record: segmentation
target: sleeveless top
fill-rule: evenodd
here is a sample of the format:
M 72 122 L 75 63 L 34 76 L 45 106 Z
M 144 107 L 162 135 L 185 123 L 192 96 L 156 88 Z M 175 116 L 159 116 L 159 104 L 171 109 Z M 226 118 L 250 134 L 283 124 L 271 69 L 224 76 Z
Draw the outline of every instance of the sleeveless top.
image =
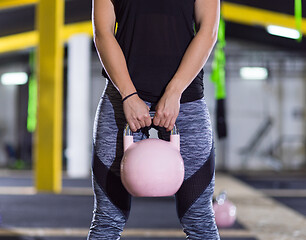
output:
M 117 31 L 115 37 L 119 44 L 124 54 L 130 76 L 140 98 L 149 102 L 156 103 L 163 94 L 166 87 L 178 68 L 181 60 L 189 44 L 195 35 L 194 28 L 194 0 L 113 0 L 115 11 L 117 25 Z M 182 103 L 196 100 L 202 98 L 204 95 L 203 76 L 204 72 L 202 68 L 190 85 L 185 90 L 182 94 L 180 102 Z M 104 68 L 101 74 L 108 79 L 109 78 Z

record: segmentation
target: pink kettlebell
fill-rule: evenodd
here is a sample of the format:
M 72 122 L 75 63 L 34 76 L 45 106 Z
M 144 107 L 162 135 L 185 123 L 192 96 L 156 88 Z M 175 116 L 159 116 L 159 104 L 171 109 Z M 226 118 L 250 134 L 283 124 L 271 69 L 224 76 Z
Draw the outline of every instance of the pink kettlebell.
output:
M 182 184 L 184 177 L 184 164 L 180 152 L 180 138 L 176 124 L 171 132 L 170 138 L 170 142 L 162 139 L 150 138 L 135 142 L 133 140 L 132 131 L 127 123 L 123 135 L 124 153 L 121 163 L 121 179 L 124 186 L 131 195 L 137 197 L 158 197 L 171 196 L 176 193 Z M 154 113 L 150 112 L 151 119 L 154 115 Z
M 223 191 L 217 196 L 216 201 L 213 205 L 213 209 L 215 213 L 215 218 L 217 226 L 225 228 L 230 227 L 235 223 L 236 219 L 236 207 L 232 202 L 227 199 L 227 195 L 225 191 Z

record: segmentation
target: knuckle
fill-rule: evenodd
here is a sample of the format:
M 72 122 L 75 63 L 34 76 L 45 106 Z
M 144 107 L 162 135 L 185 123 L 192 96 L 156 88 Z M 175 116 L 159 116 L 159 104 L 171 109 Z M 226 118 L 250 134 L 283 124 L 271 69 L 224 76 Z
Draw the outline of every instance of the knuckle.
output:
M 139 116 L 138 117 L 137 119 L 141 121 L 145 121 L 149 116 L 150 115 L 146 113 L 144 114 L 143 114 Z
M 170 115 L 170 113 L 168 112 L 164 112 L 164 117 L 169 117 Z
M 133 121 L 134 123 L 135 119 L 133 116 L 130 116 L 130 118 L 129 116 L 127 120 L 132 123 Z
M 162 115 L 162 111 L 158 110 L 157 110 L 155 115 L 156 117 L 160 117 Z

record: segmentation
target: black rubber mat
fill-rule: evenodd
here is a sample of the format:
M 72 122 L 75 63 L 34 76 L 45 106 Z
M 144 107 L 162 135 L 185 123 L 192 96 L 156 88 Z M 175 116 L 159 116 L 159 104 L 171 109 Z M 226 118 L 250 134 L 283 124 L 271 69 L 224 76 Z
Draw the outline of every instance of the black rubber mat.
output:
M 284 189 L 295 190 L 295 189 L 299 190 L 303 189 L 306 190 L 306 175 L 298 173 L 296 177 L 292 172 L 291 174 L 271 174 L 271 176 L 265 176 L 267 175 L 261 176 L 259 173 L 257 176 L 251 175 L 234 175 L 239 179 L 257 189 Z M 283 196 L 285 197 L 274 197 L 272 198 L 296 211 L 306 216 L 306 197 L 297 197 L 287 196 L 289 197 Z
M 93 196 L 44 194 L 40 193 L 35 195 L 0 195 L 0 228 L 19 227 L 40 228 L 38 227 L 53 228 L 89 228 L 91 222 L 93 207 Z M 175 229 L 181 229 L 177 215 L 175 201 L 173 197 L 168 197 L 164 198 L 133 198 L 131 211 L 129 219 L 126 225 L 127 230 L 129 228 Z M 30 177 L 22 177 L 0 177 L 0 186 L 33 186 L 33 179 Z M 87 238 L 65 237 L 21 237 L 0 236 L 0 239 L 11 240 L 77 240 L 85 239 Z M 63 178 L 63 187 L 91 187 L 91 179 L 71 179 Z M 127 237 L 121 239 L 130 240 L 152 240 L 156 239 L 160 240 L 169 238 L 137 238 Z M 256 240 L 252 238 L 222 238 L 222 240 Z M 237 222 L 231 229 L 244 229 L 243 225 Z M 175 240 L 184 238 L 170 238 Z
M 273 198 L 285 205 L 306 216 L 306 197 L 275 197 Z
M 29 227 L 89 227 L 91 221 L 93 208 L 93 196 L 83 196 L 43 194 L 35 195 L 0 195 L 0 215 L 2 219 L 2 226 Z M 133 198 L 131 213 L 128 221 L 126 227 L 133 228 L 180 228 L 179 221 L 177 217 L 174 199 L 170 198 Z M 231 229 L 243 229 L 242 224 L 236 223 Z
M 132 204 L 131 213 L 128 221 L 125 227 L 132 228 L 181 228 L 178 218 L 176 213 L 175 202 L 174 198 L 132 198 Z M 241 225 L 237 220 L 234 225 L 229 229 L 241 230 L 245 229 L 242 224 Z
M 306 174 L 305 176 L 299 175 L 295 176 L 289 175 L 275 174 L 271 174 L 271 176 L 265 176 L 267 175 L 262 176 L 259 174 L 256 176 L 252 175 L 248 175 L 236 174 L 238 175 L 233 175 L 237 178 L 257 189 L 306 189 Z
M 26 177 L 1 177 L 0 186 L 12 186 L 21 187 L 25 186 L 29 187 L 34 186 L 34 181 L 32 178 Z M 62 186 L 65 187 L 91 187 L 91 179 L 85 178 L 87 179 L 72 179 L 64 178 L 62 181 Z
M 131 209 L 130 216 L 126 225 L 127 228 L 180 228 L 179 220 L 176 213 L 175 202 L 174 198 L 168 197 L 163 198 L 132 198 L 132 204 Z
M 14 186 L 18 187 L 25 186 L 33 186 L 33 180 L 32 178 L 16 177 L 17 178 L 11 177 L 1 177 L 0 186 Z
M 89 227 L 92 216 L 93 206 L 93 196 L 70 196 L 46 194 L 39 194 L 37 195 L 16 195 L 8 196 L 0 195 L 0 214 L 2 218 L 2 227 L 10 226 L 19 227 Z

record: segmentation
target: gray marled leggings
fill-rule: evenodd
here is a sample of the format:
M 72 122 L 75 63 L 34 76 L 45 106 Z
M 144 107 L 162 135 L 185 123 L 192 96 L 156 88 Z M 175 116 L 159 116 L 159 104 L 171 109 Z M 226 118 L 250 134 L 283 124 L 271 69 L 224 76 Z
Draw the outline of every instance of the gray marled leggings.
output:
M 109 81 L 104 93 L 103 93 L 97 108 L 93 132 L 92 182 L 94 193 L 94 208 L 92 221 L 88 235 L 88 240 L 102 239 L 109 240 L 115 240 L 119 239 L 129 215 L 131 203 L 131 196 L 124 188 L 120 179 L 120 164 L 123 154 L 123 131 L 126 121 L 123 110 L 120 94 L 110 81 Z M 180 149 L 185 165 L 185 176 L 183 185 L 175 195 L 177 211 L 180 222 L 188 239 L 199 240 L 216 240 L 220 239 L 212 208 L 212 199 L 214 188 L 215 179 L 213 134 L 208 109 L 204 98 L 191 102 L 180 104 L 180 111 L 176 122 L 180 135 Z M 148 137 L 142 130 L 133 134 L 135 142 Z M 160 135 L 162 139 L 167 139 L 167 131 Z M 144 101 L 148 106 L 153 107 L 151 103 Z

